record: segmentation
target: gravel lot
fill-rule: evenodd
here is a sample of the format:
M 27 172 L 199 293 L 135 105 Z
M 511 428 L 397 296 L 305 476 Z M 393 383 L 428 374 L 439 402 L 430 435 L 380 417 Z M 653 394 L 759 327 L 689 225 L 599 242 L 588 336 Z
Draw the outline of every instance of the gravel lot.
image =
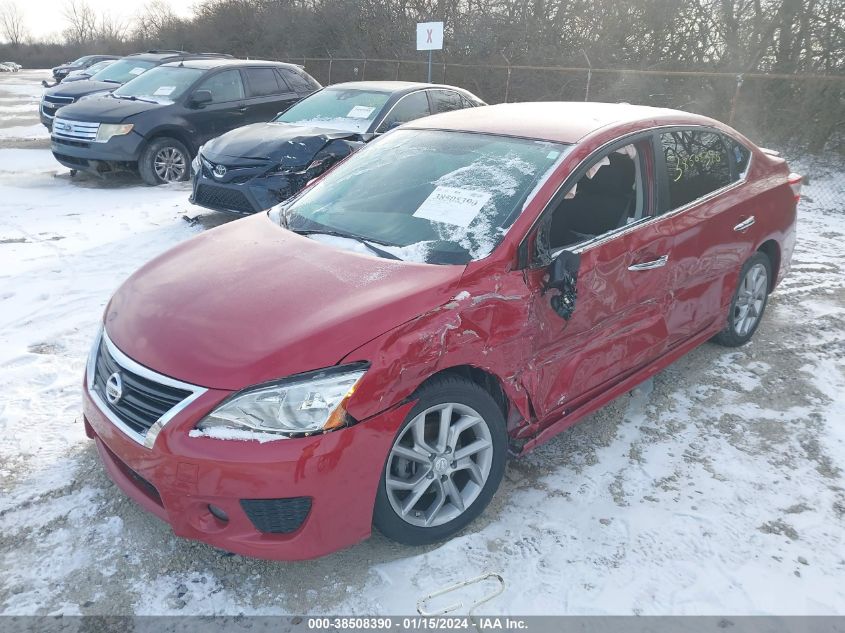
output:
M 188 186 L 144 187 L 135 179 L 74 179 L 53 160 L 35 112 L 44 70 L 0 77 L 0 411 L 0 614 L 65 614 L 412 613 L 420 596 L 491 569 L 504 575 L 506 589 L 485 611 L 498 614 L 755 614 L 845 614 L 845 198 L 840 169 L 797 161 L 792 167 L 814 175 L 800 208 L 799 240 L 791 274 L 772 297 L 764 321 L 751 345 L 735 351 L 707 344 L 524 459 L 510 462 L 502 488 L 483 517 L 451 542 L 418 550 L 396 545 L 377 534 L 359 546 L 314 562 L 282 563 L 251 560 L 174 537 L 168 527 L 127 499 L 107 478 L 81 425 L 80 392 L 84 361 L 99 316 L 112 290 L 145 260 L 227 218 L 199 213 L 187 203 Z M 813 201 L 815 191 L 840 187 L 831 204 Z

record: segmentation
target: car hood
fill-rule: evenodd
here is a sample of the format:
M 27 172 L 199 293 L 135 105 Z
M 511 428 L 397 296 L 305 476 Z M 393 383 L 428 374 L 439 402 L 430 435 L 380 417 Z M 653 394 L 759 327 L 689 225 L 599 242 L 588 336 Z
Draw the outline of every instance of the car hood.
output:
M 80 80 L 67 83 L 62 83 L 52 88 L 45 90 L 45 96 L 57 96 L 78 98 L 92 93 L 106 91 L 112 91 L 119 87 L 119 84 L 87 80 Z
M 152 103 L 147 101 L 122 99 L 113 98 L 108 95 L 104 95 L 65 106 L 61 110 L 61 118 L 82 121 L 113 123 L 119 123 L 135 115 L 171 105 L 170 103 Z
M 119 288 L 106 309 L 105 322 L 108 335 L 119 349 L 136 361 L 160 373 L 203 387 L 233 390 L 311 370 L 335 365 L 351 351 L 398 325 L 448 301 L 453 295 L 465 267 L 408 263 L 340 250 L 281 228 L 263 213 L 204 232 L 144 265 Z
M 231 158 L 239 158 L 253 160 L 267 160 L 286 166 L 295 167 L 305 165 L 329 142 L 336 139 L 360 139 L 359 133 L 280 123 L 257 123 L 232 130 L 206 143 L 203 148 L 203 155 L 211 161 L 229 163 Z

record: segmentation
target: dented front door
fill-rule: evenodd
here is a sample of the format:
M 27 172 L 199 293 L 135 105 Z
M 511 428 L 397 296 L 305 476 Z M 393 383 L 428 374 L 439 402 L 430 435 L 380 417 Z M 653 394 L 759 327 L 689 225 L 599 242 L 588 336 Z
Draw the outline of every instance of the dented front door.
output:
M 526 279 L 533 292 L 530 376 L 526 376 L 539 419 L 560 417 L 661 354 L 667 345 L 666 317 L 671 300 L 668 282 L 672 258 L 672 237 L 661 230 L 662 222 L 648 219 L 618 234 L 584 247 L 579 254 L 575 304 L 571 317 L 566 321 L 552 307 L 550 298 L 557 291 L 542 292 L 546 270 L 529 270 Z

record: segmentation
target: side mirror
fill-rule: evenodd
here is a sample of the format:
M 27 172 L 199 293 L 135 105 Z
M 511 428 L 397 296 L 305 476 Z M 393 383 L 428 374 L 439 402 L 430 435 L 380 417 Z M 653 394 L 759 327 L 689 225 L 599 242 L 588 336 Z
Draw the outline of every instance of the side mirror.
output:
M 570 319 L 574 311 L 577 295 L 577 276 L 580 263 L 580 256 L 569 251 L 564 250 L 555 258 L 549 267 L 546 291 L 553 289 L 560 292 L 552 296 L 550 300 L 551 306 L 557 314 L 566 320 Z
M 209 90 L 205 90 L 201 89 L 194 92 L 190 99 L 190 105 L 196 108 L 200 108 L 212 102 L 213 100 L 212 94 Z

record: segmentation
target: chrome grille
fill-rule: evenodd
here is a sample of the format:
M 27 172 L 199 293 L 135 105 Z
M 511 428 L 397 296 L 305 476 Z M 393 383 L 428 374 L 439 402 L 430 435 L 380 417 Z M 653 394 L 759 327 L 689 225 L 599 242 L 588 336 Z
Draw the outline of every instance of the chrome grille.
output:
M 92 353 L 88 367 L 88 391 L 99 407 L 116 426 L 133 439 L 149 448 L 163 425 L 177 413 L 207 390 L 156 373 L 128 358 L 103 334 Z M 117 398 L 114 389 L 109 394 L 109 382 L 115 375 L 120 386 L 117 390 Z
M 83 122 L 70 120 L 57 117 L 53 122 L 52 135 L 59 137 L 92 142 L 96 140 L 97 134 L 99 129 L 100 123 L 96 122 Z
M 45 95 L 43 98 L 44 101 L 49 103 L 62 105 L 66 105 L 74 102 L 75 98 L 73 97 L 55 96 L 49 95 Z

